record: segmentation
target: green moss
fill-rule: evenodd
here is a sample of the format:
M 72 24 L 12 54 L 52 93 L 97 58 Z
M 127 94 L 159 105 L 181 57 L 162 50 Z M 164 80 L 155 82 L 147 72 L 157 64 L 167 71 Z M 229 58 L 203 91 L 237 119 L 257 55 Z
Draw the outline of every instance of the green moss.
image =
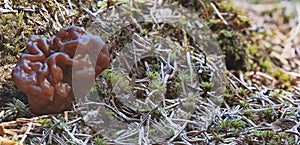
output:
M 147 75 L 148 78 L 152 80 L 154 79 L 158 79 L 160 75 L 159 74 L 158 72 L 148 72 Z
M 162 84 L 164 83 L 158 80 L 154 80 L 150 82 L 149 86 L 151 89 L 158 90 L 158 92 L 161 92 L 159 93 L 163 92 L 164 88 L 165 90 L 165 86 Z
M 233 34 L 233 31 L 225 30 L 221 30 L 220 33 L 221 34 L 228 38 L 232 38 Z
M 282 72 L 278 70 L 274 70 L 276 71 L 273 71 L 272 76 L 276 78 L 277 80 L 282 74 Z
M 105 76 L 108 84 L 113 86 L 118 87 L 122 90 L 127 91 L 131 90 L 130 89 L 129 81 L 124 77 L 122 75 L 120 72 L 109 69 L 108 69 L 104 71 L 103 70 L 102 75 L 104 78 Z
M 243 11 L 239 8 L 235 6 L 231 3 L 227 1 L 221 1 L 220 4 L 221 8 L 222 6 L 222 11 L 226 11 L 238 14 L 243 14 Z
M 286 81 L 285 82 L 290 80 L 290 76 L 287 74 L 283 74 L 279 76 L 279 79 L 284 80 L 282 81 Z
M 94 138 L 94 141 L 96 145 L 105 145 L 107 141 L 107 140 L 99 136 L 98 136 Z
M 271 109 L 266 109 L 268 110 L 263 110 L 262 112 L 264 117 L 262 118 L 266 119 L 267 122 L 271 122 L 274 121 L 275 117 L 276 117 L 274 111 Z
M 240 129 L 246 125 L 241 121 L 239 120 L 231 120 L 233 121 L 229 121 L 231 122 L 229 123 L 232 127 L 236 129 Z
M 258 51 L 257 48 L 257 46 L 253 45 L 248 45 L 247 49 L 250 54 L 252 55 L 256 55 Z
M 271 69 L 273 64 L 271 60 L 262 60 L 264 61 L 260 62 L 260 66 L 264 69 L 266 70 Z
M 202 82 L 200 85 L 200 87 L 204 90 L 202 91 L 207 92 L 211 91 L 212 87 L 213 87 L 213 83 L 211 82 Z
M 2 33 L 0 37 L 0 40 L 2 40 L 2 42 L 0 45 L 0 57 L 1 55 L 0 64 L 2 66 L 8 64 L 13 63 L 17 61 L 17 55 L 21 49 L 24 49 L 25 45 L 26 38 L 21 35 L 29 35 L 30 33 L 29 31 L 32 29 L 28 28 L 27 27 L 24 18 L 24 13 L 22 10 L 21 12 L 14 14 L 2 14 L 1 18 L 0 19 L 0 32 Z
M 249 105 L 247 101 L 239 101 L 240 106 L 244 108 L 247 108 Z
M 251 93 L 248 89 L 240 88 L 238 91 L 238 92 L 241 96 L 245 96 L 245 97 L 249 95 Z
M 259 131 L 253 130 L 252 133 L 257 137 L 260 139 L 264 139 L 266 141 L 271 141 L 272 137 L 277 133 L 274 131 L 268 131 L 270 130 L 264 131 Z
M 250 35 L 244 35 L 243 32 L 246 28 L 250 26 L 251 22 L 242 11 L 241 9 L 229 3 L 231 2 L 218 0 L 214 3 L 217 7 L 220 12 L 229 12 L 234 15 L 225 15 L 223 16 L 228 25 L 224 24 L 224 23 L 215 12 L 211 5 L 211 0 L 206 1 L 202 1 L 205 6 L 206 10 L 202 9 L 204 7 L 199 0 L 194 0 L 190 1 L 182 0 L 178 0 L 179 4 L 181 4 L 186 7 L 193 10 L 199 11 L 203 15 L 198 16 L 204 19 L 205 25 L 211 29 L 213 34 L 213 38 L 216 38 L 222 50 L 225 55 L 225 60 L 227 69 L 232 70 L 247 70 L 248 60 L 246 51 L 248 44 L 251 44 L 250 39 Z M 207 13 L 208 17 L 204 14 Z
M 254 122 L 258 123 L 259 119 L 260 119 L 258 115 L 256 114 L 251 114 L 253 115 L 249 116 L 249 119 L 253 121 Z
M 40 118 L 36 121 L 39 123 L 45 128 L 51 127 L 52 124 L 51 119 L 47 118 Z
M 247 116 L 251 116 L 252 115 L 252 111 L 250 109 L 246 109 L 242 112 L 243 114 L 243 115 Z

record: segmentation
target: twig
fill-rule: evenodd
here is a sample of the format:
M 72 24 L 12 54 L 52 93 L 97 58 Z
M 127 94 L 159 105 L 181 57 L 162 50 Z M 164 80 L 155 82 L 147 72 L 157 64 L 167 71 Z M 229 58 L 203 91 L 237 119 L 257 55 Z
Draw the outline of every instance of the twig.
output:
M 80 117 L 78 118 L 77 118 L 73 120 L 66 123 L 67 125 L 75 123 L 82 120 L 82 118 Z
M 207 21 L 209 18 L 208 12 L 206 7 L 203 1 L 202 0 L 198 0 L 202 6 L 204 10 Z
M 152 113 L 158 108 L 159 104 L 162 104 L 160 103 L 150 111 L 148 112 L 139 124 L 138 127 L 139 128 L 143 125 L 146 120 L 150 119 L 152 118 L 149 118 Z
M 0 13 L 17 13 L 19 11 L 15 10 L 12 10 L 0 8 Z
M 53 136 L 53 139 L 58 143 L 61 145 L 68 145 L 65 141 L 64 142 L 62 138 L 61 140 L 61 138 L 57 136 Z
M 222 20 L 225 25 L 228 25 L 228 23 L 223 17 L 220 13 L 219 11 L 213 3 L 210 3 L 213 8 L 217 14 L 220 19 Z
M 48 144 L 52 144 L 53 132 L 53 130 L 50 130 L 49 139 L 48 140 Z
M 70 132 L 69 131 L 64 125 L 61 125 L 62 129 L 67 133 L 72 140 L 74 142 L 79 145 L 82 145 L 83 143 L 83 141 L 78 139 Z M 59 123 L 61 122 L 53 116 L 52 115 L 52 120 L 53 118 L 54 122 Z
M 234 79 L 238 82 L 248 90 L 251 92 L 253 92 L 251 88 L 249 87 L 248 86 L 244 81 L 242 81 L 235 76 L 229 71 L 228 72 L 229 77 L 233 78 Z
M 30 122 L 29 121 L 28 126 L 21 140 L 20 139 L 20 143 L 23 143 L 28 135 L 32 127 L 32 122 Z
M 185 122 L 176 134 L 170 139 L 169 138 L 168 144 L 169 144 L 175 140 L 182 132 L 186 127 L 188 123 L 189 122 Z
M 59 123 L 60 122 L 57 122 L 49 128 L 46 132 L 47 133 L 43 134 L 43 138 L 41 139 L 40 144 L 42 144 L 46 139 L 50 133 L 52 129 L 53 130 Z

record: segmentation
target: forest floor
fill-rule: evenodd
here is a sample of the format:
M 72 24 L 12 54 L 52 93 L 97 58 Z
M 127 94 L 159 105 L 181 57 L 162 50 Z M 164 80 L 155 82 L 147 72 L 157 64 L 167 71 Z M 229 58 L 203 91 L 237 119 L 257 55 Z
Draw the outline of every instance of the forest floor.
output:
M 201 33 L 203 38 L 209 40 L 209 44 L 194 41 L 194 33 L 163 21 L 152 23 L 148 22 L 140 23 L 136 21 L 139 17 L 128 19 L 121 19 L 113 20 L 113 16 L 120 16 L 124 14 L 139 14 L 144 12 L 141 5 L 137 5 L 144 1 L 134 1 L 128 4 L 123 0 L 86 1 L 60 0 L 35 2 L 23 0 L 18 2 L 6 0 L 0 0 L 0 7 L 0 106 L 0 144 L 93 144 L 97 145 L 108 144 L 252 144 L 296 145 L 300 143 L 300 111 L 300 18 L 300 3 L 288 1 L 267 1 L 263 2 L 231 0 L 233 1 L 177 0 L 158 1 L 158 3 L 172 4 L 182 11 L 186 16 L 177 23 L 187 24 L 187 18 L 197 15 L 209 30 L 208 34 L 203 30 L 194 31 L 198 34 Z M 37 116 L 32 114 L 29 110 L 26 95 L 19 90 L 11 79 L 11 73 L 26 48 L 26 43 L 30 35 L 37 35 L 48 38 L 53 37 L 60 29 L 72 25 L 81 26 L 90 32 L 98 35 L 107 43 L 112 54 L 110 67 L 97 78 L 96 84 L 91 90 L 90 94 L 97 94 L 98 102 L 90 100 L 81 106 L 75 101 L 73 110 L 57 114 Z M 153 51 L 157 54 L 163 54 L 168 51 L 174 52 L 171 57 L 147 57 L 141 60 L 142 63 L 133 66 L 137 69 L 132 72 L 121 75 L 115 72 L 115 66 L 126 49 L 134 47 L 132 42 L 139 43 L 143 47 L 159 48 Z M 126 99 L 118 98 L 118 89 L 127 89 L 132 82 L 139 86 L 130 89 L 139 92 L 134 103 L 127 103 Z M 117 124 L 109 130 L 101 125 L 103 114 L 114 116 L 122 125 Z M 144 108 L 138 106 L 150 100 L 144 96 L 159 95 L 160 91 L 165 91 L 163 98 Z M 198 91 L 189 98 L 181 98 L 180 94 L 186 91 L 180 89 L 184 83 Z M 193 68 L 189 66 L 200 66 L 196 74 L 200 81 L 189 75 L 191 69 L 184 70 L 176 69 L 175 64 L 184 68 Z M 110 26 L 109 30 L 118 30 L 113 33 L 103 30 L 96 29 L 94 25 L 104 28 L 108 22 L 113 22 L 116 27 Z M 181 56 L 192 56 L 186 65 L 181 63 Z M 106 106 L 107 112 L 97 110 L 94 104 Z M 211 53 L 207 46 L 218 48 Z M 164 50 L 160 48 L 165 46 L 176 48 Z M 117 88 L 111 86 L 121 81 Z M 164 84 L 166 76 L 171 78 Z M 159 15 L 171 14 L 167 11 Z M 165 42 L 159 42 L 160 38 L 164 38 Z M 117 6 L 122 10 L 117 12 Z M 165 131 L 165 135 L 158 132 Z M 136 77 L 133 82 L 133 73 Z M 90 110 L 81 110 L 88 107 Z M 195 29 L 194 25 L 188 26 Z M 204 49 L 198 50 L 198 46 Z M 121 78 L 125 75 L 127 79 Z

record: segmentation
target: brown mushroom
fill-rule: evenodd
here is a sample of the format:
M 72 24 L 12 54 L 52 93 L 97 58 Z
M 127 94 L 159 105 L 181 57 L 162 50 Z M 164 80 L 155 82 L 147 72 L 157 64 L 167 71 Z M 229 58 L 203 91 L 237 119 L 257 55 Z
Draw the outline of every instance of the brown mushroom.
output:
M 55 37 L 48 39 L 44 38 L 40 38 L 34 35 L 30 37 L 27 43 L 26 50 L 21 56 L 19 61 L 12 73 L 12 78 L 20 90 L 26 94 L 28 98 L 29 106 L 32 112 L 36 114 L 46 114 L 62 112 L 71 108 L 71 104 L 75 94 L 77 96 L 84 96 L 90 88 L 96 76 L 108 67 L 109 63 L 109 54 L 104 42 L 99 37 L 95 36 L 76 26 L 71 26 L 61 30 Z

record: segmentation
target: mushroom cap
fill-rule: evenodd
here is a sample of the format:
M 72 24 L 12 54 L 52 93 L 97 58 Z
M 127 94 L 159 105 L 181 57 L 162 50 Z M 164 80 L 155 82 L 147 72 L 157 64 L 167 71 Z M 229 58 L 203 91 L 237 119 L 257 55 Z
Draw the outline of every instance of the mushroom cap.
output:
M 42 114 L 47 114 L 58 113 L 70 109 L 72 105 L 72 101 L 74 98 L 74 93 L 78 96 L 84 96 L 89 90 L 96 76 L 108 67 L 109 63 L 109 53 L 103 40 L 98 37 L 87 32 L 82 28 L 75 26 L 71 26 L 61 30 L 55 37 L 47 39 L 48 38 L 40 38 L 34 35 L 30 37 L 27 43 L 25 52 L 21 55 L 20 59 L 12 73 L 12 80 L 16 83 L 17 87 L 27 95 L 30 109 L 34 113 L 39 115 Z M 79 87 L 74 87 L 74 83 L 84 83 Z M 84 80 L 89 80 L 85 82 Z

